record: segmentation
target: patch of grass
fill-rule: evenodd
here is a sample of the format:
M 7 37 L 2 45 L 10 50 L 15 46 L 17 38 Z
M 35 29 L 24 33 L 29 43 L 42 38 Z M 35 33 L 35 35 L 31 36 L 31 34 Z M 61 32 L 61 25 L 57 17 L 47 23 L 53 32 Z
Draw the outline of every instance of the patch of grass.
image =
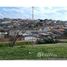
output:
M 0 47 L 8 47 L 9 45 L 9 43 L 0 43 Z
M 16 45 L 32 45 L 32 42 L 25 41 L 23 42 L 16 42 Z
M 56 43 L 56 44 L 38 44 L 33 46 L 31 44 L 23 44 L 21 41 L 20 43 L 16 43 L 17 45 L 14 46 L 14 47 L 8 47 L 6 46 L 8 43 L 0 43 L 0 45 L 3 45 L 3 46 L 0 46 L 0 60 L 22 60 L 22 59 L 29 59 L 29 60 L 33 60 L 33 59 L 37 60 L 38 59 L 38 60 L 44 60 L 45 59 L 46 60 L 46 59 L 67 59 L 67 43 Z M 5 45 L 5 46 L 4 46 Z

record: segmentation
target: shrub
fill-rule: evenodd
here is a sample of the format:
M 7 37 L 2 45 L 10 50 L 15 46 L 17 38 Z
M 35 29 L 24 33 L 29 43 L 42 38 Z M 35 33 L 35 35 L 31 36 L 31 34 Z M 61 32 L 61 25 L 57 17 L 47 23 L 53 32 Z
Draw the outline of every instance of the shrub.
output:
M 59 41 L 57 39 L 49 38 L 45 38 L 37 40 L 37 42 L 35 43 L 40 44 L 44 44 L 53 43 L 57 43 Z

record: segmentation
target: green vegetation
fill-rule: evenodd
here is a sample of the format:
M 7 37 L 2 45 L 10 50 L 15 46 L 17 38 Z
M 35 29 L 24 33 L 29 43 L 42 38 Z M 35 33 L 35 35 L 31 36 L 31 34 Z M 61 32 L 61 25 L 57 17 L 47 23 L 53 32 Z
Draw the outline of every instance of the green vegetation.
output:
M 48 44 L 51 43 L 49 44 L 53 43 L 57 43 L 60 42 L 56 39 L 49 37 L 51 38 L 45 37 L 47 38 L 43 38 L 39 40 L 38 39 L 36 43 L 39 44 Z
M 67 43 L 63 43 L 49 44 L 39 44 L 32 46 L 33 45 L 29 42 L 24 42 L 26 43 L 21 42 L 17 42 L 15 46 L 13 47 L 9 47 L 9 44 L 7 43 L 0 43 L 0 60 L 20 60 L 25 59 L 26 60 L 27 59 L 32 60 L 30 59 L 34 60 L 33 59 L 37 60 L 38 58 L 38 60 L 51 59 L 67 59 Z

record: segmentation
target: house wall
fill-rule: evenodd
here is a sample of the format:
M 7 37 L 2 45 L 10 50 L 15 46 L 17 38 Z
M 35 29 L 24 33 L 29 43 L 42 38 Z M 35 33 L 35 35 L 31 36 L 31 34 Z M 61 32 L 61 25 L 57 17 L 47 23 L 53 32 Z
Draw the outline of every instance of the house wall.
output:
M 0 38 L 4 38 L 4 35 L 0 34 Z
M 34 37 L 30 36 L 32 37 L 25 37 L 24 40 L 27 41 L 36 41 L 37 39 L 38 38 Z

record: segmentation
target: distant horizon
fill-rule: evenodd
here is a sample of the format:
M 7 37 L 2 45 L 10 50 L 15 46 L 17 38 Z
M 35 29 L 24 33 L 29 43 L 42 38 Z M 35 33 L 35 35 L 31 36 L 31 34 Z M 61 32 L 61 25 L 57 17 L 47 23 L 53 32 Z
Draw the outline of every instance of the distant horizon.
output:
M 0 18 L 1 19 L 5 19 L 5 18 L 8 19 L 17 19 L 28 20 L 45 20 L 46 19 L 49 20 L 61 21 L 67 21 L 67 20 L 62 20 L 50 19 L 45 18 L 45 19 L 32 19 L 28 18 L 29 19 L 21 18 L 12 18 L 4 17 L 4 18 Z
M 50 7 L 52 8 L 46 7 L 34 7 L 34 17 L 35 21 L 37 19 L 42 19 L 42 20 L 46 19 L 59 20 L 63 21 L 67 21 L 67 8 L 63 7 Z M 4 18 L 17 19 L 17 18 L 22 19 L 32 19 L 32 8 L 30 7 L 0 7 L 0 18 Z

